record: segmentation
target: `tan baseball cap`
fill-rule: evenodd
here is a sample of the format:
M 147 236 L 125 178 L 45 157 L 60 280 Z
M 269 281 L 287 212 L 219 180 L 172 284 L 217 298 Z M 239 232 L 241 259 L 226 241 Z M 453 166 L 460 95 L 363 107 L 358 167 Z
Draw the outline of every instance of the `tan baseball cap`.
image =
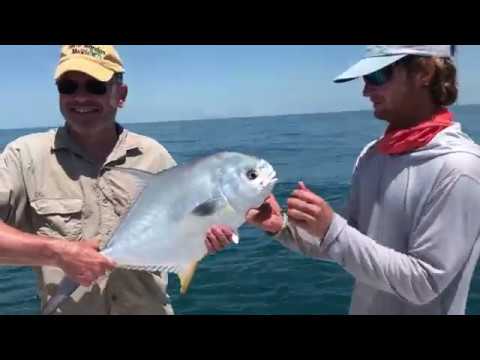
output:
M 122 60 L 113 45 L 62 45 L 60 59 L 55 72 L 54 79 L 57 80 L 65 73 L 69 71 L 77 71 L 85 73 L 100 81 L 106 82 L 110 80 L 115 73 L 123 73 L 124 71 Z

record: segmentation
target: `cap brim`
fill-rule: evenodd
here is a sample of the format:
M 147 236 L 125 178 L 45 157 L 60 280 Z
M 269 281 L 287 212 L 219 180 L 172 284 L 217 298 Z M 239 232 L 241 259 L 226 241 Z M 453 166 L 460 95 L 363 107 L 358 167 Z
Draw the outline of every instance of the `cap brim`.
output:
M 115 71 L 107 69 L 99 64 L 90 61 L 85 59 L 79 58 L 67 60 L 59 64 L 55 72 L 54 79 L 57 80 L 65 73 L 71 71 L 76 71 L 81 72 L 93 77 L 98 80 L 104 82 L 108 82 L 112 77 Z
M 336 78 L 334 80 L 335 83 L 347 82 L 372 73 L 392 64 L 397 61 L 408 55 L 402 54 L 400 55 L 382 56 L 365 58 L 361 60 Z

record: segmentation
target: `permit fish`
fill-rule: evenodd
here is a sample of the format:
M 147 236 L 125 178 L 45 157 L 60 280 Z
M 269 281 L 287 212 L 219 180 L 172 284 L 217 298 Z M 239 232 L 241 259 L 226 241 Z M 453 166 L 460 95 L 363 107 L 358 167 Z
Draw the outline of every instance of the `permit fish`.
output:
M 138 170 L 116 167 L 110 170 L 128 173 L 135 181 L 138 192 L 127 212 L 122 217 L 106 246 L 100 252 L 115 261 L 119 268 L 143 271 L 176 273 L 180 280 L 180 294 L 186 294 L 198 264 L 208 253 L 205 240 L 208 229 L 214 225 L 228 225 L 234 230 L 233 243 L 239 243 L 238 230 L 245 222 L 248 209 L 259 207 L 272 192 L 277 179 L 275 170 L 266 160 L 236 152 L 220 152 L 185 163 L 154 174 Z M 65 276 L 60 283 L 54 296 L 50 298 L 43 310 L 43 314 L 52 314 L 80 285 Z

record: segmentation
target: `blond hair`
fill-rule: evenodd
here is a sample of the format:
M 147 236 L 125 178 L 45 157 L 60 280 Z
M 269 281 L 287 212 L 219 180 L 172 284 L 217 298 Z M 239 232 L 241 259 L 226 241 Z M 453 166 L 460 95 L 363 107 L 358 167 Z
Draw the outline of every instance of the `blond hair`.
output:
M 434 70 L 432 79 L 428 85 L 433 102 L 438 106 L 444 107 L 449 106 L 455 103 L 458 97 L 457 71 L 453 60 L 449 58 L 413 56 L 408 56 L 403 63 L 406 67 L 408 72 L 417 72 L 433 66 Z

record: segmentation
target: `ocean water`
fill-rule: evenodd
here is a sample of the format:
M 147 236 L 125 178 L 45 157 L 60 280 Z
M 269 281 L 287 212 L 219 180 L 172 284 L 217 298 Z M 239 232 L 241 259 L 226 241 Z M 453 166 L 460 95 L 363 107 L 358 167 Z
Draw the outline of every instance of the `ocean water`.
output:
M 221 150 L 241 151 L 264 157 L 276 167 L 280 181 L 275 191 L 282 205 L 298 181 L 302 180 L 310 187 L 330 202 L 336 210 L 343 207 L 347 197 L 353 165 L 356 157 L 364 145 L 381 134 L 385 128 L 385 124 L 373 118 L 371 112 L 345 112 L 341 113 L 278 116 L 254 118 L 126 124 L 130 130 L 155 138 L 167 148 L 179 163 Z M 336 264 L 313 260 L 291 252 L 253 227 L 245 226 L 240 229 L 240 244 L 201 261 L 187 296 L 179 296 L 179 282 L 175 275 L 170 274 L 169 291 L 176 314 L 347 314 L 354 279 Z M 39 302 L 36 292 L 36 278 L 31 269 L 19 267 L 0 267 L 0 314 L 39 314 Z M 458 119 L 463 125 L 464 129 L 475 141 L 480 142 L 480 106 L 463 106 L 455 109 Z M 472 281 L 467 314 L 480 314 L 480 272 L 477 271 Z M 46 129 L 22 129 L 18 130 L 0 130 L 0 149 L 10 141 L 20 136 Z

